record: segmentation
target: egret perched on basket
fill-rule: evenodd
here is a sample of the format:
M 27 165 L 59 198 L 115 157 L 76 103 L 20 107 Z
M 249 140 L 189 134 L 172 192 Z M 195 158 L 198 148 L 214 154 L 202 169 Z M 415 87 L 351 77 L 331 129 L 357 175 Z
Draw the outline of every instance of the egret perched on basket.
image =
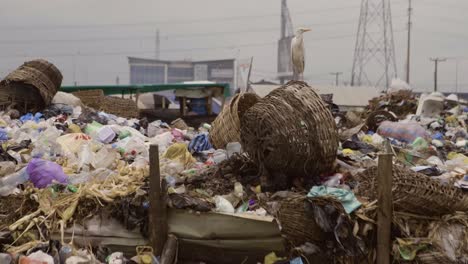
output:
M 303 75 L 305 64 L 305 53 L 303 37 L 303 33 L 310 31 L 312 29 L 304 28 L 299 28 L 296 32 L 296 33 L 291 43 L 291 55 L 293 66 L 293 79 L 296 80 L 303 80 Z

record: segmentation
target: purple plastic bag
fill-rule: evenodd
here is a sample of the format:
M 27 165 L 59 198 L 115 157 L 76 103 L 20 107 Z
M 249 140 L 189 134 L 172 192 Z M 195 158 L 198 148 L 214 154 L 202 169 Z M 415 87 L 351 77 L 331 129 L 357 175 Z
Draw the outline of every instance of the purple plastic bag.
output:
M 36 188 L 44 188 L 51 184 L 55 181 L 56 182 L 65 184 L 68 182 L 67 175 L 63 171 L 61 166 L 53 162 L 41 159 L 35 158 L 29 162 L 26 170 L 29 176 L 29 180 L 33 183 Z

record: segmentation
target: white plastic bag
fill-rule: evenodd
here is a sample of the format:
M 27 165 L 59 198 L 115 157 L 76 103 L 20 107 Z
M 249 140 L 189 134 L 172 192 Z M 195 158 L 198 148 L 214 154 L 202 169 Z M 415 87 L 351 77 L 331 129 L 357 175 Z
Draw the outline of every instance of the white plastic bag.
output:
M 58 91 L 52 99 L 52 104 L 59 104 L 68 105 L 74 107 L 79 106 L 82 104 L 80 99 L 72 94 Z
M 229 213 L 233 214 L 235 212 L 234 208 L 230 202 L 221 196 L 220 197 L 219 195 L 214 197 L 215 202 L 216 206 L 216 212 L 225 213 Z

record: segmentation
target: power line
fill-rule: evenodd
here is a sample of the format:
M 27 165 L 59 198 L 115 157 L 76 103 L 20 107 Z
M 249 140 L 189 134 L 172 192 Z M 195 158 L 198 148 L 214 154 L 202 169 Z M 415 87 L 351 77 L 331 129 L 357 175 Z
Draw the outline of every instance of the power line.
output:
M 231 21 L 251 19 L 258 19 L 268 17 L 276 17 L 280 15 L 279 13 L 268 13 L 264 14 L 259 14 L 238 16 L 192 19 L 163 20 L 147 21 L 131 23 L 94 24 L 78 25 L 57 25 L 27 26 L 4 27 L 0 27 L 1 30 L 45 30 L 68 29 L 83 29 L 101 27 L 105 28 L 114 27 L 151 26 L 168 24 L 172 25 L 181 24 L 188 24 L 197 23 L 214 22 Z M 329 8 L 315 9 L 308 9 L 296 12 L 292 15 L 309 14 L 316 16 L 320 14 L 324 14 L 329 11 L 350 10 L 348 9 L 360 8 L 360 5 L 353 5 L 351 6 L 333 7 Z M 395 1 L 392 5 L 397 5 L 405 1 Z
M 77 42 L 100 41 L 130 40 L 154 39 L 154 35 L 142 35 L 138 36 L 112 37 L 79 38 L 71 39 L 40 39 L 18 40 L 4 40 L 0 41 L 0 44 L 14 44 L 32 42 Z M 276 27 L 266 27 L 268 28 L 263 28 L 243 30 L 224 31 L 188 34 L 184 34 L 164 35 L 160 36 L 160 39 L 167 38 L 165 39 L 169 39 L 201 37 L 237 34 L 248 33 L 252 33 L 273 32 L 279 29 Z M 348 25 L 355 20 L 348 19 L 335 22 L 327 23 L 322 23 L 310 24 L 306 26 L 308 27 L 332 26 L 334 25 Z

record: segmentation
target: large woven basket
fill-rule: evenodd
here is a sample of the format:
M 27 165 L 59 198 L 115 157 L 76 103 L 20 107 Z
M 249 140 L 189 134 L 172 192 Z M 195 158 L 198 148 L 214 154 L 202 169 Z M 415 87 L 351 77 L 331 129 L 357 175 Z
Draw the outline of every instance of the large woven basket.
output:
M 21 87 L 25 89 L 37 89 L 40 95 L 38 98 L 31 98 L 31 100 L 42 100 L 42 105 L 46 106 L 50 104 L 54 96 L 60 87 L 62 79 L 62 76 L 59 70 L 52 64 L 43 60 L 37 60 L 31 61 L 25 63 L 5 77 L 0 83 L 0 89 L 2 94 L 7 94 L 10 99 L 11 95 L 15 95 L 17 88 Z M 18 99 L 22 96 L 13 96 Z M 21 88 L 17 93 L 22 93 Z M 31 109 L 27 109 L 28 112 Z
M 104 93 L 103 90 L 98 89 L 94 90 L 83 90 L 71 93 L 80 99 L 84 105 L 98 110 L 101 106 L 102 101 L 104 97 Z
M 261 168 L 263 172 L 280 172 L 285 174 L 289 177 L 304 176 L 315 181 L 320 174 L 330 172 L 334 163 L 338 146 L 338 135 L 336 125 L 331 113 L 327 108 L 318 94 L 304 82 L 293 81 L 273 91 L 248 110 L 241 119 L 241 137 L 243 148 Z
M 37 59 L 35 60 L 29 61 L 24 63 L 24 66 L 35 68 L 45 74 L 51 81 L 54 85 L 56 87 L 60 87 L 62 82 L 63 77 L 61 73 L 57 67 L 51 63 L 45 60 L 41 59 Z
M 448 214 L 458 211 L 468 211 L 468 198 L 458 188 L 448 185 L 442 185 L 439 181 L 430 179 L 427 175 L 414 172 L 412 170 L 399 166 L 393 166 L 393 182 L 392 187 L 393 203 L 396 210 L 422 215 L 433 216 Z M 359 174 L 356 177 L 359 183 L 355 191 L 357 195 L 373 200 L 377 199 L 377 178 L 378 168 L 374 166 Z
M 129 118 L 135 118 L 139 117 L 139 110 L 136 102 L 130 99 L 126 99 L 110 96 L 105 96 L 102 101 L 101 106 L 99 110 L 122 117 Z
M 237 95 L 231 100 L 230 104 L 226 105 L 219 115 L 217 117 L 212 124 L 212 129 L 210 133 L 210 140 L 213 145 L 217 148 L 224 148 L 228 143 L 233 142 L 240 142 L 240 120 L 246 111 L 255 104 L 259 101 L 260 97 L 255 94 L 251 93 L 242 93 Z
M 294 195 L 287 198 L 280 202 L 277 218 L 281 227 L 281 234 L 285 237 L 289 244 L 288 247 L 297 247 L 302 245 L 307 242 L 311 242 L 322 243 L 325 238 L 325 234 L 315 222 L 314 218 L 306 215 L 305 206 L 305 202 L 307 198 L 305 195 Z

